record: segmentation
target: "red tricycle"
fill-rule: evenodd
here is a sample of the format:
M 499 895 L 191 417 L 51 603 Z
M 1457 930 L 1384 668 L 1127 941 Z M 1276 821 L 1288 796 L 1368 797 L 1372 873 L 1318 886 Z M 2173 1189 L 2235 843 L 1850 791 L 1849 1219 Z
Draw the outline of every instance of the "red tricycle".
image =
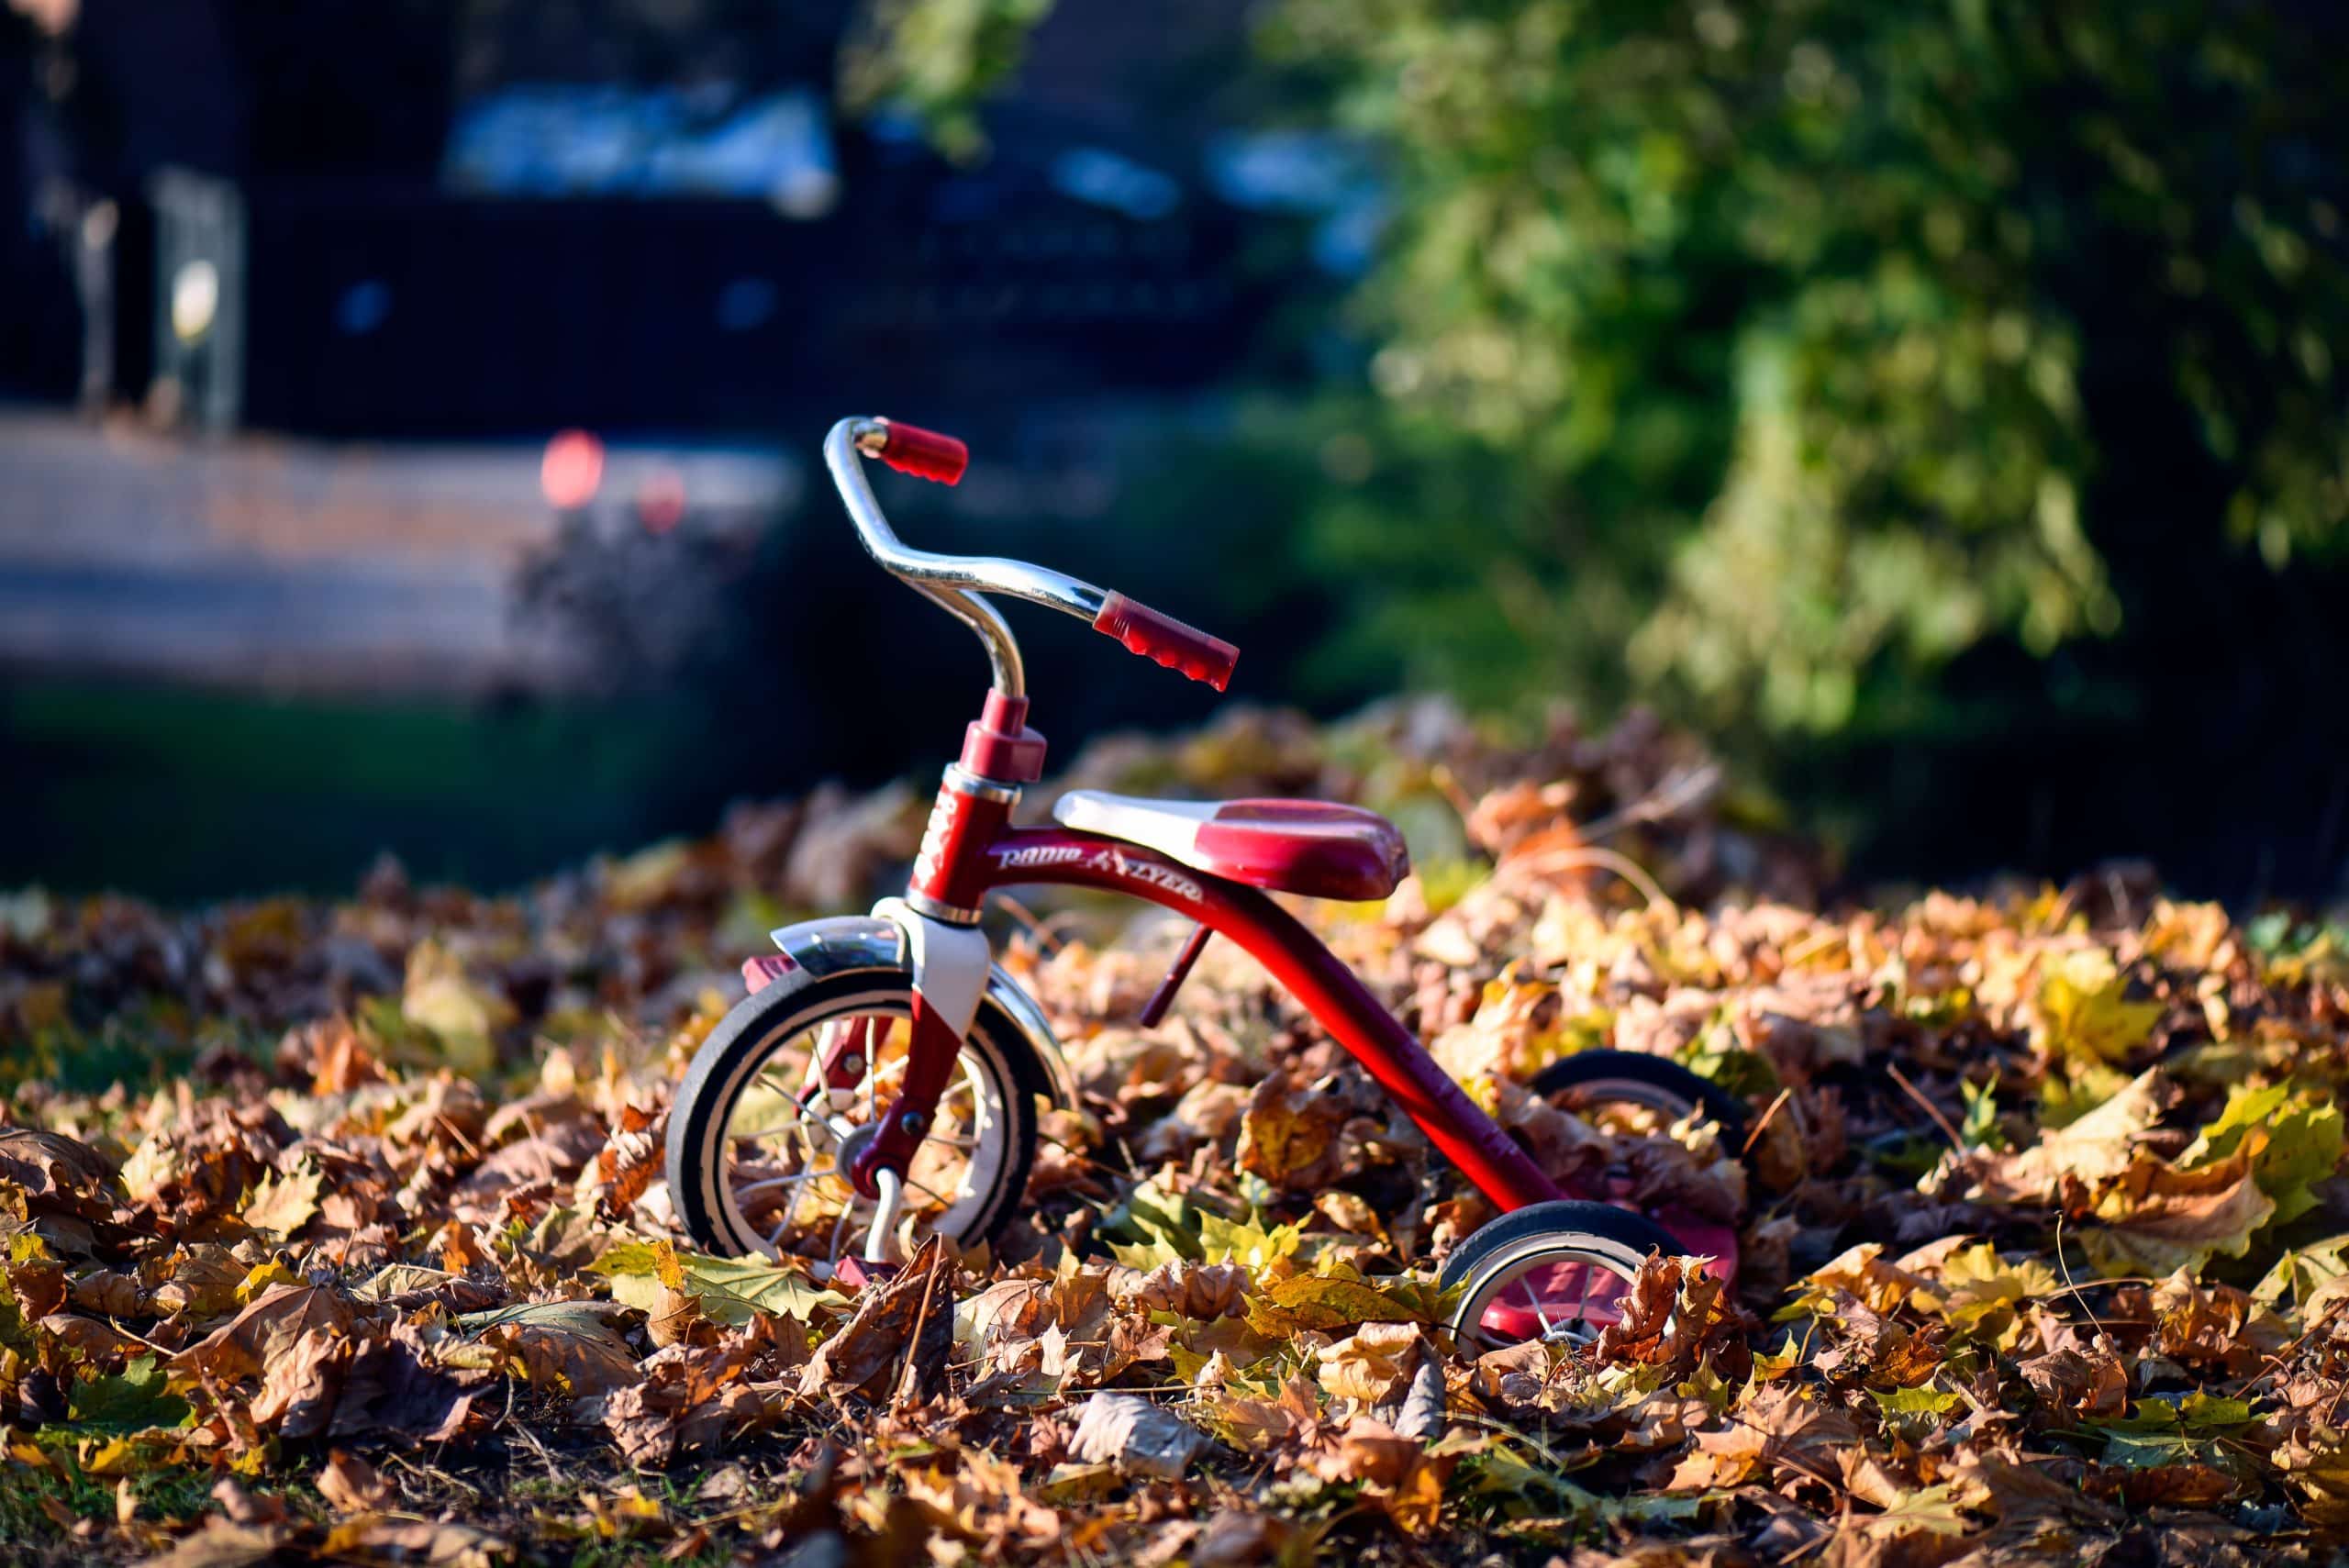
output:
M 677 1092 L 665 1153 L 675 1211 L 696 1243 L 719 1252 L 799 1256 L 822 1278 L 851 1258 L 880 1263 L 930 1232 L 972 1246 L 994 1238 L 1020 1204 L 1039 1135 L 1040 1105 L 1075 1103 L 1068 1069 L 1038 1006 L 997 966 L 980 920 L 988 892 L 1013 884 L 1057 884 L 1130 894 L 1197 922 L 1143 1019 L 1153 1025 L 1213 932 L 1236 942 L 1294 995 L 1502 1214 L 1457 1245 L 1441 1273 L 1444 1287 L 1464 1286 L 1452 1328 L 1473 1344 L 1586 1337 L 1618 1318 L 1623 1291 L 1650 1253 L 1706 1255 L 1723 1275 L 1735 1269 L 1735 1232 L 1678 1210 L 1652 1217 L 1563 1187 L 1442 1070 L 1409 1031 L 1273 895 L 1349 900 L 1386 898 L 1409 869 L 1401 834 L 1382 817 L 1353 806 L 1314 801 L 1148 799 L 1076 789 L 1057 800 L 1053 827 L 1012 824 L 1023 787 L 1041 778 L 1045 741 L 1028 723 L 1027 672 L 1009 627 L 985 595 L 1023 599 L 1082 617 L 1132 651 L 1223 690 L 1238 659 L 1235 647 L 1121 595 L 1022 562 L 920 552 L 897 540 L 861 467 L 864 459 L 951 485 L 969 461 L 962 441 L 876 417 L 839 421 L 824 441 L 825 462 L 866 550 L 880 565 L 973 628 L 989 652 L 993 684 L 941 787 L 906 890 L 864 917 L 817 919 L 774 931 L 777 951 L 743 965 L 751 991 L 708 1036 Z M 1629 1052 L 1592 1050 L 1556 1062 L 1531 1086 L 1574 1109 L 1671 1120 L 1701 1111 L 1740 1139 L 1747 1116 L 1741 1101 L 1669 1061 Z

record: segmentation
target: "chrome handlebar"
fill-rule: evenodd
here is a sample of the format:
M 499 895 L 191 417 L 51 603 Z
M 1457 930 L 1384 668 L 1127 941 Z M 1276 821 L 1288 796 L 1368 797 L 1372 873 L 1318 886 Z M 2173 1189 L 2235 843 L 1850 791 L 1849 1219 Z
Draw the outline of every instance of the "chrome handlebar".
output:
M 884 569 L 934 601 L 972 628 L 988 650 L 995 689 L 1007 697 L 1024 697 L 1024 665 L 1017 641 L 1003 617 L 979 594 L 995 594 L 1029 600 L 1094 623 L 1109 597 L 1104 590 L 1058 572 L 1004 558 L 954 556 L 915 550 L 903 544 L 891 528 L 863 471 L 861 459 L 875 454 L 886 438 L 887 423 L 874 417 L 848 417 L 834 424 L 823 445 L 826 464 L 865 550 Z

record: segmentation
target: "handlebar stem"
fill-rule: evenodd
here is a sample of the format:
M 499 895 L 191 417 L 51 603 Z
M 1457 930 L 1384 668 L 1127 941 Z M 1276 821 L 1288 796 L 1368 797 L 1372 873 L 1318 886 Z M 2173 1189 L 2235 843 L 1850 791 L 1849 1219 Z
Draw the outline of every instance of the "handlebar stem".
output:
M 1003 558 L 954 556 L 918 550 L 904 545 L 893 532 L 863 471 L 861 458 L 876 454 L 886 439 L 887 421 L 873 417 L 851 417 L 834 424 L 822 447 L 826 463 L 866 551 L 885 569 L 964 622 L 987 648 L 995 689 L 1007 698 L 1024 698 L 1024 665 L 1018 643 L 1003 616 L 979 594 L 996 594 L 1041 604 L 1093 623 L 1108 598 L 1103 589 L 1048 569 Z

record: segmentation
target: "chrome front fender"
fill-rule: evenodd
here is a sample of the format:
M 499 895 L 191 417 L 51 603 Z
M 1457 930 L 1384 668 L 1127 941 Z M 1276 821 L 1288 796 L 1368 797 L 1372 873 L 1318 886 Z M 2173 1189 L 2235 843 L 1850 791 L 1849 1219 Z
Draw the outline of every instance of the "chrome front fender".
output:
M 889 919 L 868 917 L 833 917 L 803 922 L 774 929 L 769 936 L 781 953 L 812 980 L 855 973 L 886 971 L 913 975 L 911 948 L 904 932 Z M 1073 1073 L 1038 1004 L 998 965 L 990 965 L 980 1009 L 995 1011 L 1030 1043 L 1050 1079 L 1054 1104 L 1063 1108 L 1075 1108 L 1078 1096 Z

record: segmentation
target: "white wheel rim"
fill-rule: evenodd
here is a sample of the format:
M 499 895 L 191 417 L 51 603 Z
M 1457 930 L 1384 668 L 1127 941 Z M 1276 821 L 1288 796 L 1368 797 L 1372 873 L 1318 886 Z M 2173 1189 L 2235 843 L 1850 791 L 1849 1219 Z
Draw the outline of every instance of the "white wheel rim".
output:
M 1483 1326 L 1486 1314 L 1497 1305 L 1532 1311 L 1544 1326 L 1543 1339 L 1579 1321 L 1591 1306 L 1587 1276 L 1580 1297 L 1571 1312 L 1549 1312 L 1530 1285 L 1524 1285 L 1525 1303 L 1512 1303 L 1506 1298 L 1539 1269 L 1571 1263 L 1607 1272 L 1621 1281 L 1627 1294 L 1644 1259 L 1596 1236 L 1569 1237 L 1536 1233 L 1503 1248 L 1475 1264 L 1469 1288 L 1453 1319 L 1454 1333 L 1492 1350 L 1522 1341 L 1487 1332 Z
M 786 1073 L 775 1071 L 786 1050 L 804 1040 L 812 1057 L 815 1039 L 827 1025 L 857 1016 L 901 1020 L 910 1018 L 902 988 L 852 995 L 778 1024 L 747 1052 L 721 1086 L 719 1103 L 727 1108 L 709 1146 L 715 1195 L 735 1244 L 776 1259 L 808 1255 L 786 1249 L 804 1188 L 846 1185 L 829 1170 L 803 1169 L 744 1183 L 738 1180 L 739 1146 L 748 1141 L 771 1150 L 778 1134 L 737 1132 L 752 1084 L 763 1082 L 780 1104 L 796 1106 L 795 1121 L 777 1124 L 806 1135 L 812 1154 L 824 1139 L 826 1122 L 836 1140 L 843 1117 L 820 1118 L 796 1098 Z M 939 1173 L 908 1177 L 907 1195 L 945 1206 L 923 1217 L 922 1227 L 963 1242 L 983 1218 L 1011 1161 L 1010 1074 L 995 1051 L 975 1030 L 964 1041 L 937 1109 L 932 1134 L 916 1149 L 915 1172 L 932 1151 L 951 1147 L 964 1157 L 952 1190 L 938 1191 Z M 860 1250 L 874 1202 L 852 1193 L 829 1230 L 824 1256 L 813 1260 L 827 1271 L 841 1258 Z M 870 1060 L 857 1094 L 867 1122 L 892 1089 L 886 1081 L 905 1060 L 900 1053 L 887 1065 Z M 748 1220 L 740 1198 L 764 1190 L 788 1192 L 781 1223 L 765 1230 Z
M 1566 1085 L 1553 1093 L 1573 1096 L 1589 1102 L 1587 1108 L 1597 1109 L 1610 1102 L 1636 1105 L 1678 1120 L 1701 1107 L 1687 1097 L 1671 1090 L 1633 1078 L 1598 1078 Z

